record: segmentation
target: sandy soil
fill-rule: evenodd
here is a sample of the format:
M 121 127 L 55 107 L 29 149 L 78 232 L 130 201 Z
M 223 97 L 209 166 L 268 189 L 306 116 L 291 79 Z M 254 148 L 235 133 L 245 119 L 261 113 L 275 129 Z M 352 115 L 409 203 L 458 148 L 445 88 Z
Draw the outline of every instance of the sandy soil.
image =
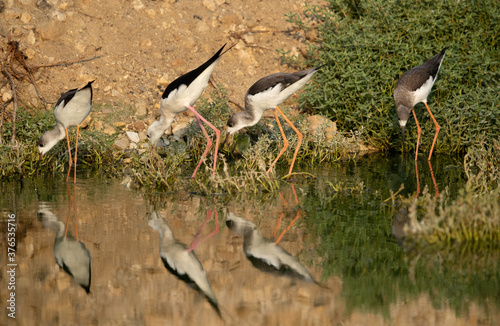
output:
M 8 39 L 20 41 L 20 48 L 26 55 L 28 64 L 35 66 L 49 65 L 85 59 L 92 60 L 75 64 L 38 69 L 34 75 L 41 96 L 48 104 L 47 109 L 51 110 L 61 93 L 69 89 L 84 86 L 87 81 L 95 79 L 94 103 L 109 104 L 118 109 L 131 106 L 135 110 L 120 117 L 127 123 L 158 115 L 159 101 L 162 92 L 166 85 L 179 76 L 195 68 L 205 61 L 223 45 L 236 43 L 235 47 L 223 56 L 213 75 L 215 82 L 223 83 L 228 90 L 231 101 L 243 106 L 243 96 L 250 85 L 263 76 L 280 71 L 290 71 L 294 69 L 280 64 L 280 56 L 276 50 L 281 48 L 297 55 L 305 45 L 299 34 L 291 32 L 293 25 L 286 22 L 285 13 L 303 10 L 303 0 L 268 1 L 250 0 L 157 1 L 141 0 L 126 1 L 122 0 L 0 0 L 0 36 L 4 55 L 7 48 Z M 40 107 L 41 102 L 34 86 L 28 80 L 16 83 L 20 104 Z M 0 94 L 4 101 L 9 98 L 9 87 L 1 85 Z M 322 0 L 312 0 L 311 4 L 323 4 Z

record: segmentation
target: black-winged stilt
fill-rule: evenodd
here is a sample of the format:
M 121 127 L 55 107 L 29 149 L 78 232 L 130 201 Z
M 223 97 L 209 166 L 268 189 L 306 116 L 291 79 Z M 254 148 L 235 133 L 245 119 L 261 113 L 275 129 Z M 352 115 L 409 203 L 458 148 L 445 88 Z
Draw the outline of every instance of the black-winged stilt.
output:
M 237 235 L 243 235 L 243 248 L 245 255 L 256 268 L 262 271 L 270 273 L 289 276 L 294 278 L 298 278 L 310 282 L 317 283 L 305 267 L 299 261 L 280 246 L 273 241 L 264 238 L 261 232 L 255 224 L 236 215 L 230 212 L 227 217 L 226 224 L 231 231 Z
M 50 209 L 47 203 L 40 202 L 38 212 L 38 218 L 42 223 L 44 227 L 52 230 L 55 234 L 55 238 L 53 251 L 57 264 L 79 284 L 88 294 L 90 290 L 91 280 L 91 258 L 90 253 L 83 243 L 78 240 L 78 230 L 76 239 L 67 231 L 68 223 L 61 222 L 58 218 Z
M 217 314 L 221 317 L 221 313 L 216 296 L 212 289 L 204 269 L 193 250 L 201 243 L 195 239 L 189 248 L 174 238 L 172 231 L 165 220 L 162 218 L 158 212 L 152 212 L 148 223 L 151 227 L 159 232 L 160 238 L 160 243 L 159 248 L 162 261 L 166 269 L 176 277 L 203 294 L 207 299 L 212 307 L 216 310 Z M 218 219 L 215 224 L 218 226 Z
M 245 110 L 234 114 L 228 120 L 227 125 L 228 135 L 226 141 L 231 133 L 232 134 L 243 128 L 255 125 L 261 118 L 264 112 L 269 109 L 273 109 L 274 115 L 283 138 L 284 144 L 280 152 L 268 169 L 268 173 L 287 148 L 289 144 L 281 126 L 277 113 L 278 112 L 292 128 L 298 136 L 298 142 L 289 170 L 290 175 L 293 169 L 294 163 L 303 138 L 301 133 L 287 117 L 278 106 L 306 84 L 318 70 L 320 67 L 315 68 L 291 73 L 275 73 L 260 79 L 249 88 L 245 96 Z
M 396 104 L 398 120 L 402 131 L 404 145 L 405 133 L 405 126 L 412 111 L 417 127 L 417 142 L 415 156 L 415 161 L 417 160 L 418 150 L 421 131 L 416 115 L 413 109 L 417 103 L 423 102 L 427 109 L 436 127 L 436 131 L 430 151 L 428 160 L 430 160 L 440 130 L 440 126 L 434 117 L 427 103 L 427 98 L 436 80 L 445 52 L 448 47 L 445 47 L 442 51 L 426 62 L 404 73 L 397 82 L 394 91 L 394 99 Z
M 72 158 L 68 132 L 68 128 L 72 126 L 77 126 L 74 163 L 74 181 L 76 184 L 76 173 L 77 155 L 79 131 L 80 125 L 89 114 L 92 108 L 92 83 L 95 81 L 89 81 L 87 85 L 80 89 L 72 89 L 61 95 L 55 106 L 54 115 L 57 123 L 54 129 L 46 132 L 41 136 L 38 142 L 38 149 L 40 153 L 40 161 L 45 153 L 46 153 L 61 140 L 66 137 L 68 146 L 69 160 L 69 167 L 66 182 L 68 182 L 71 168 L 73 163 Z
M 192 176 L 194 178 L 204 158 L 212 145 L 212 141 L 203 126 L 202 121 L 206 123 L 216 133 L 216 143 L 213 166 L 213 175 L 215 175 L 218 148 L 220 139 L 220 131 L 198 113 L 193 106 L 205 89 L 214 70 L 222 55 L 230 49 L 230 48 L 223 52 L 225 44 L 206 62 L 197 68 L 179 77 L 167 86 L 162 96 L 160 106 L 161 112 L 161 116 L 159 120 L 152 123 L 147 130 L 147 136 L 154 147 L 160 138 L 173 122 L 177 114 L 190 110 L 195 116 L 205 136 L 207 143 L 204 153 L 202 155 Z

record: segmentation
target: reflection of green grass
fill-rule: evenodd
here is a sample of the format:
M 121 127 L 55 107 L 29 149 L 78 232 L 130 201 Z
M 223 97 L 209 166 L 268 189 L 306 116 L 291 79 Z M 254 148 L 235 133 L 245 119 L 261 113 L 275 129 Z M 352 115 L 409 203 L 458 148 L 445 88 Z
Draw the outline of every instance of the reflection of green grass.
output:
M 368 166 L 364 165 L 354 169 L 354 178 L 358 173 L 370 182 L 325 181 L 317 180 L 308 186 L 310 194 L 306 197 L 302 206 L 307 213 L 306 223 L 317 249 L 317 254 L 312 256 L 322 257 L 322 265 L 325 279 L 335 274 L 341 276 L 346 309 L 348 313 L 357 310 L 379 312 L 389 319 L 391 315 L 391 305 L 401 302 L 416 300 L 424 293 L 428 294 L 434 306 L 448 305 L 459 314 L 466 313 L 470 303 L 475 302 L 488 313 L 493 313 L 500 308 L 500 283 L 498 239 L 494 242 L 480 244 L 471 242 L 462 244 L 457 243 L 431 247 L 414 247 L 414 251 L 407 253 L 392 235 L 392 229 L 398 227 L 397 222 L 391 219 L 395 211 L 395 206 L 383 204 L 386 194 L 386 185 L 392 182 L 386 178 L 377 178 L 372 165 Z M 483 320 L 489 320 L 490 316 L 485 316 Z M 460 192 L 453 195 L 460 198 Z M 449 201 L 446 210 L 452 205 Z M 384 164 L 392 165 L 390 161 Z M 457 173 L 450 170 L 450 174 Z

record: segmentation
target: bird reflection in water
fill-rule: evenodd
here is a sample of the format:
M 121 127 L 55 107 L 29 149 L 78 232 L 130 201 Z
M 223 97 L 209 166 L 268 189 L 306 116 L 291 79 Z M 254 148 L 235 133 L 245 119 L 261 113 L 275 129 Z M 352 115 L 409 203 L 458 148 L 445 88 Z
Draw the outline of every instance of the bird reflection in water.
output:
M 285 275 L 291 277 L 318 284 L 304 266 L 294 257 L 274 241 L 264 238 L 261 232 L 255 224 L 236 215 L 230 212 L 226 220 L 226 225 L 234 234 L 243 236 L 243 249 L 246 256 L 254 266 L 261 271 L 281 275 Z
M 68 226 L 71 213 L 71 196 L 69 191 L 68 184 L 66 184 L 68 195 L 70 208 L 68 211 L 68 215 L 66 223 L 60 221 L 56 215 L 50 211 L 50 203 L 44 202 L 39 202 L 38 218 L 42 223 L 45 228 L 52 230 L 56 234 L 53 251 L 57 264 L 77 282 L 88 293 L 90 292 L 91 278 L 91 260 L 90 253 L 83 243 L 79 241 L 78 228 L 76 225 L 76 240 L 68 230 Z M 77 225 L 76 214 L 76 185 L 74 185 L 74 195 L 73 193 L 75 222 Z
M 207 215 L 200 228 L 189 247 L 175 239 L 172 231 L 168 225 L 167 221 L 162 218 L 158 212 L 152 212 L 150 216 L 150 220 L 148 224 L 154 229 L 158 231 L 160 236 L 160 245 L 159 243 L 160 256 L 166 269 L 189 286 L 193 288 L 204 295 L 221 318 L 221 313 L 216 296 L 212 289 L 204 269 L 194 251 L 201 243 L 219 232 L 218 213 L 215 209 L 215 230 L 203 238 L 198 239 L 206 223 L 212 214 L 208 209 Z

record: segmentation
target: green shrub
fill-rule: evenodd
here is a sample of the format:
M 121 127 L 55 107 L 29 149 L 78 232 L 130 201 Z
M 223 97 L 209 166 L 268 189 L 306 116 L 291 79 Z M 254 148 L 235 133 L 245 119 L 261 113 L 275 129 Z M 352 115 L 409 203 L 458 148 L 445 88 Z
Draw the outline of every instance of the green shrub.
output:
M 322 63 L 327 63 L 300 96 L 301 107 L 320 113 L 337 122 L 339 129 L 347 131 L 365 129 L 364 135 L 371 144 L 382 149 L 401 148 L 401 132 L 397 121 L 392 93 L 395 85 L 402 73 L 426 61 L 446 46 L 450 47 L 443 62 L 438 79 L 428 99 L 429 106 L 442 128 L 435 150 L 439 152 L 461 152 L 474 143 L 478 135 L 488 139 L 500 137 L 500 73 L 499 66 L 500 58 L 499 33 L 500 3 L 494 0 L 476 1 L 416 1 L 380 0 L 368 1 L 330 0 L 327 7 L 306 5 L 304 13 L 289 13 L 288 18 L 307 39 L 307 57 L 303 59 L 281 50 L 283 60 L 289 64 L 301 66 L 316 66 Z M 423 104 L 417 104 L 416 113 L 424 131 L 421 138 L 422 150 L 429 150 L 435 128 Z M 416 141 L 416 126 L 411 120 L 406 148 L 414 148 Z

